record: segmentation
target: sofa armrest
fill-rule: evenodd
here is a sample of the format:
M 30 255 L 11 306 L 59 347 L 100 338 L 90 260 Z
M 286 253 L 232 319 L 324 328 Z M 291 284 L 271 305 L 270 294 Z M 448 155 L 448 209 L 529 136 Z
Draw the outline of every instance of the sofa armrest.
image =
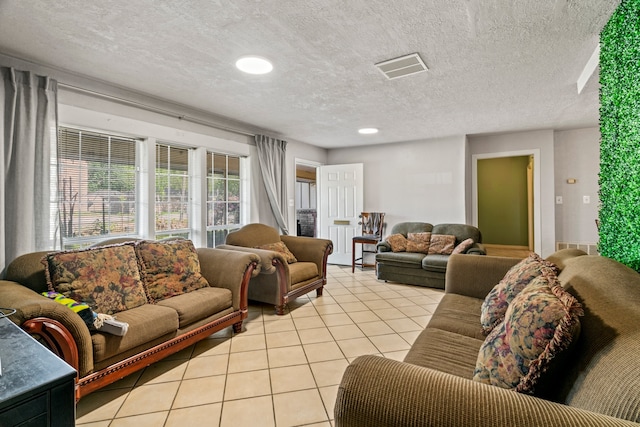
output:
M 568 406 L 448 374 L 415 365 L 377 356 L 368 355 L 358 357 L 347 367 L 338 390 L 334 411 L 336 427 L 403 426 L 423 426 L 440 427 L 461 426 L 532 427 L 545 426 L 549 427 L 594 426 L 638 426 L 631 422 Z
M 32 290 L 16 282 L 0 280 L 0 306 L 15 309 L 15 313 L 8 318 L 31 334 L 41 335 L 52 351 L 62 358 L 83 376 L 93 371 L 93 349 L 90 332 L 84 321 L 80 316 L 67 307 L 43 296 Z M 47 330 L 53 324 L 57 324 L 57 330 Z
M 391 247 L 389 243 L 385 241 L 380 241 L 382 242 L 378 242 L 376 246 L 376 250 L 378 253 L 383 252 L 390 252 L 392 251 Z
M 260 257 L 254 253 L 214 248 L 198 248 L 197 251 L 202 274 L 212 287 L 225 288 L 232 291 L 232 302 L 235 310 L 242 309 L 246 309 L 248 305 L 247 299 L 247 295 L 248 284 L 254 271 L 259 268 Z
M 248 247 L 224 244 L 216 246 L 216 249 L 220 249 L 236 251 L 255 254 L 259 257 L 259 267 L 253 273 L 252 277 L 254 277 L 261 273 L 264 274 L 274 274 L 276 271 L 276 265 L 280 264 L 284 265 L 288 265 L 283 255 L 277 252 L 267 250 Z
M 281 235 L 280 237 L 287 247 L 294 255 L 298 261 L 309 262 L 314 262 L 317 266 L 319 275 L 325 278 L 326 272 L 326 264 L 328 256 L 333 252 L 333 244 L 331 240 L 327 239 L 309 237 Z
M 485 255 L 487 254 L 485 246 L 481 243 L 475 243 L 464 253 L 468 254 L 477 255 Z
M 445 279 L 445 292 L 468 296 L 477 298 L 484 299 L 489 292 L 504 276 L 509 269 L 521 260 L 517 258 L 486 256 L 469 256 L 465 254 L 454 254 L 449 257 Z

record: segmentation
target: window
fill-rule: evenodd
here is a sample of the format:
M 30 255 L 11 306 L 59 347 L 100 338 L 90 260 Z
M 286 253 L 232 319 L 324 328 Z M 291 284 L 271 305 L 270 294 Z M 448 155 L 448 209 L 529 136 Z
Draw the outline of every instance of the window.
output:
M 49 230 L 56 247 L 67 249 L 83 248 L 113 237 L 154 238 L 180 237 L 193 239 L 197 247 L 206 245 L 213 247 L 224 242 L 229 231 L 239 228 L 246 220 L 248 207 L 245 198 L 247 183 L 245 157 L 211 152 L 203 147 L 179 146 L 167 141 L 158 141 L 152 137 L 128 137 L 107 132 L 92 131 L 60 126 L 58 130 L 57 145 L 51 158 L 53 199 L 50 204 L 54 219 Z
M 136 139 L 85 131 L 60 126 L 58 133 L 58 206 L 59 216 L 58 227 L 64 249 L 83 247 L 104 239 L 108 236 L 113 237 L 137 234 L 135 197 L 136 191 Z
M 207 157 L 207 247 L 214 247 L 224 242 L 229 231 L 239 228 L 241 224 L 241 161 L 240 157 L 208 152 Z
M 173 236 L 190 238 L 189 209 L 190 205 L 189 190 L 189 149 L 158 143 L 156 147 L 155 192 L 155 232 L 157 239 Z

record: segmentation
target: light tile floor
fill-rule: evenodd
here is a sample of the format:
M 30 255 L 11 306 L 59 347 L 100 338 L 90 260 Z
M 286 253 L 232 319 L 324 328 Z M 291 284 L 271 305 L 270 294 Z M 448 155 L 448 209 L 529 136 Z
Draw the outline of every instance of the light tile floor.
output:
M 350 361 L 363 354 L 376 354 L 401 361 L 416 337 L 426 325 L 443 294 L 442 290 L 378 281 L 372 269 L 351 271 L 351 267 L 330 265 L 328 269 L 328 281 L 322 297 L 317 298 L 314 291 L 293 301 L 284 316 L 276 316 L 272 306 L 252 303 L 242 333 L 235 334 L 228 328 L 182 351 L 83 398 L 77 405 L 77 425 L 87 427 L 115 427 L 262 426 L 332 426 L 335 398 L 342 375 Z

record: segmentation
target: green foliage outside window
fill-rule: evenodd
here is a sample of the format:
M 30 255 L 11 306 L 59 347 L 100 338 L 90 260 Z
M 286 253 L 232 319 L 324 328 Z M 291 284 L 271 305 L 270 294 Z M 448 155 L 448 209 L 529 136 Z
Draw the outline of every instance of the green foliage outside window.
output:
M 599 250 L 602 255 L 615 259 L 640 272 L 640 0 L 623 0 L 601 33 L 600 74 L 600 121 L 601 145 L 599 183 L 601 207 L 599 213 Z

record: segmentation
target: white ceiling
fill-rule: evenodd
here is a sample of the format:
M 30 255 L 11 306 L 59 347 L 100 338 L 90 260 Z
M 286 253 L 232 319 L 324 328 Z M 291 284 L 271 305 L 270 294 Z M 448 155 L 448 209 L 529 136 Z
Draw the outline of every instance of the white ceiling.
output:
M 79 74 L 247 124 L 271 134 L 328 148 L 424 139 L 454 135 L 494 133 L 544 128 L 563 129 L 598 125 L 598 85 L 596 72 L 579 95 L 575 84 L 598 43 L 599 32 L 619 3 L 615 0 L 232 0 L 120 0 L 108 1 L 64 0 L 48 1 L 0 0 L 0 53 Z M 417 51 L 430 69 L 423 73 L 388 81 L 373 64 Z M 244 75 L 234 68 L 235 59 L 249 53 L 271 58 L 275 68 L 269 76 Z M 378 135 L 361 136 L 357 133 L 359 127 L 379 127 Z

